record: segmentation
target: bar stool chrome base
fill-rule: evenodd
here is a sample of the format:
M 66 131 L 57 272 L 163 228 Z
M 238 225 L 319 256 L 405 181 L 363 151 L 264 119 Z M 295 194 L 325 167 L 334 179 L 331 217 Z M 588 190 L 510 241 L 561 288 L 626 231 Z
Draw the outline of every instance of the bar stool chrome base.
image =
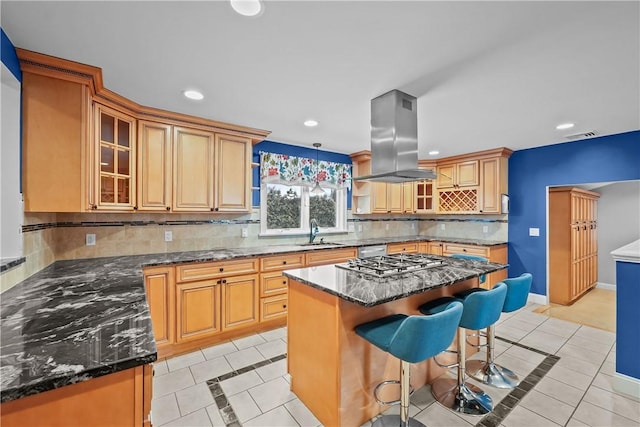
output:
M 437 380 L 431 384 L 431 388 L 432 394 L 438 402 L 447 408 L 457 412 L 472 415 L 484 415 L 492 410 L 492 400 L 490 396 L 485 393 L 479 388 L 472 384 L 466 383 L 459 384 L 455 379 L 446 378 Z
M 466 373 L 471 377 L 483 383 L 484 384 L 503 389 L 511 389 L 516 387 L 520 382 L 520 380 L 516 374 L 509 369 L 496 364 L 492 362 L 488 362 L 483 360 L 468 360 L 466 363 Z
M 413 418 L 409 417 L 404 424 L 400 415 L 383 415 L 377 419 L 372 423 L 372 427 L 426 427 L 423 423 Z

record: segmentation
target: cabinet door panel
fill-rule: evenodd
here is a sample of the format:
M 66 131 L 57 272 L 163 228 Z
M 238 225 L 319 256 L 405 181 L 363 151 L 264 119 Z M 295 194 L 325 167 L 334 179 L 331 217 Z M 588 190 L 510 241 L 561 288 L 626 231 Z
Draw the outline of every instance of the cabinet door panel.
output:
M 453 187 L 456 183 L 456 179 L 455 172 L 456 174 L 455 163 L 450 165 L 445 165 L 437 166 L 436 171 L 437 176 L 436 181 L 437 188 L 448 188 Z
M 371 207 L 373 213 L 388 213 L 387 198 L 387 183 L 373 182 L 371 184 Z
M 251 204 L 251 153 L 252 147 L 250 139 L 232 136 L 222 135 L 216 135 L 217 144 L 216 159 L 217 168 L 216 177 L 217 181 L 216 200 L 215 211 L 221 211 L 246 212 L 250 210 Z
M 210 132 L 178 127 L 174 127 L 173 174 L 173 210 L 178 211 L 211 211 L 213 207 L 213 172 L 214 134 Z
M 392 183 L 387 185 L 387 212 L 392 213 L 402 213 L 403 211 L 402 196 L 403 198 L 403 184 L 396 183 Z
M 180 342 L 191 339 L 195 339 L 211 335 L 220 332 L 220 285 L 213 281 L 205 281 L 186 284 L 179 284 L 177 287 L 177 314 L 178 318 L 177 329 L 177 341 Z
M 282 275 L 282 272 L 277 271 L 277 272 L 260 273 L 260 296 L 263 297 L 279 294 L 286 293 L 288 288 L 288 278 Z
M 247 325 L 258 322 L 259 318 L 258 297 L 258 275 L 251 275 L 249 276 L 239 276 L 222 279 L 223 289 L 223 326 L 224 330 Z
M 481 179 L 480 202 L 480 209 L 482 213 L 501 213 L 500 187 L 499 158 L 482 160 L 481 165 Z
M 288 295 L 286 294 L 281 295 L 273 296 L 261 299 L 261 304 L 260 321 L 264 321 L 269 320 L 275 318 L 286 316 L 287 313 Z
M 171 151 L 172 130 L 171 126 L 159 123 L 140 121 L 138 131 L 138 210 L 149 210 L 168 211 L 171 204 L 172 172 Z
M 175 339 L 175 294 L 174 290 L 175 286 L 174 271 L 174 267 L 159 267 L 159 268 L 144 269 L 145 288 L 150 311 L 155 339 L 158 347 L 167 344 L 173 343 Z
M 402 213 L 415 213 L 415 192 L 416 184 L 413 182 L 409 182 L 402 184 Z
M 459 163 L 457 165 L 456 183 L 460 186 L 475 186 L 479 184 L 478 175 L 478 160 L 474 160 L 470 161 Z

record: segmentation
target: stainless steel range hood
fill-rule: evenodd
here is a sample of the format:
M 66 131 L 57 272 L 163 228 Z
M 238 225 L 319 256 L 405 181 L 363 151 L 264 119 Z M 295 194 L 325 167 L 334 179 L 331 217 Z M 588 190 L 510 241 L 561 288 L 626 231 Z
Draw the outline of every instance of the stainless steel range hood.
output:
M 436 175 L 432 171 L 418 168 L 417 123 L 417 98 L 397 90 L 393 90 L 371 100 L 371 175 L 357 177 L 353 180 L 360 180 L 397 183 L 435 179 Z

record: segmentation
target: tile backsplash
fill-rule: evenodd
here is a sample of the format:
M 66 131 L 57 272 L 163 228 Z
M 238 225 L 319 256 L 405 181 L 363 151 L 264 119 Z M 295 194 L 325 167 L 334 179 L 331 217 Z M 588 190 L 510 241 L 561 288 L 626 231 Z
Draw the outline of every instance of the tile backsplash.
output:
M 27 213 L 24 217 L 23 236 L 26 262 L 0 274 L 0 291 L 4 291 L 57 260 L 61 260 L 126 255 L 268 245 L 305 243 L 307 235 L 268 237 L 260 237 L 260 212 L 256 208 L 250 215 L 167 214 L 67 213 Z M 418 216 L 354 215 L 348 212 L 349 233 L 323 235 L 321 228 L 319 237 L 325 236 L 327 240 L 339 241 L 368 238 L 402 236 L 457 237 L 507 241 L 507 216 Z M 86 234 L 96 234 L 96 245 L 88 247 L 85 243 Z M 164 242 L 165 231 L 172 231 L 172 242 Z M 244 228 L 248 231 L 246 238 L 241 236 Z

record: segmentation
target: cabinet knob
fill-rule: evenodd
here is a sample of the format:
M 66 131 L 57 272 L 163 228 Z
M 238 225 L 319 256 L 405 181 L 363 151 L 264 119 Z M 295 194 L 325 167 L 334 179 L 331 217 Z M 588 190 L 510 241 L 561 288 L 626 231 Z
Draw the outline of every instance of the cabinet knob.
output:
M 222 283 L 221 280 L 218 280 L 216 283 L 219 285 Z
M 168 205 L 166 208 L 167 211 L 170 211 L 170 207 Z
M 391 213 L 391 210 L 388 210 L 387 213 Z
M 285 305 L 284 303 L 283 308 L 285 308 L 286 310 L 287 306 L 286 303 Z
M 93 210 L 96 210 L 97 208 L 97 204 L 96 206 L 95 204 L 91 206 L 92 211 Z
M 223 266 L 222 268 L 221 266 L 219 269 L 220 272 L 223 272 L 224 270 Z
M 220 208 L 216 207 L 215 206 L 214 211 L 218 212 L 216 211 L 219 211 L 219 209 Z
M 225 280 L 224 278 L 222 281 L 223 284 L 226 284 L 227 282 L 226 278 Z
M 283 264 L 286 265 L 287 263 L 286 259 L 285 261 L 284 259 Z
M 134 206 L 133 209 L 134 210 L 138 210 L 138 206 Z
M 463 248 L 463 252 L 467 252 L 467 249 L 465 248 Z
M 285 280 L 283 280 L 282 284 L 285 285 L 287 284 L 287 281 Z
M 210 208 L 210 211 L 214 211 L 214 208 Z

